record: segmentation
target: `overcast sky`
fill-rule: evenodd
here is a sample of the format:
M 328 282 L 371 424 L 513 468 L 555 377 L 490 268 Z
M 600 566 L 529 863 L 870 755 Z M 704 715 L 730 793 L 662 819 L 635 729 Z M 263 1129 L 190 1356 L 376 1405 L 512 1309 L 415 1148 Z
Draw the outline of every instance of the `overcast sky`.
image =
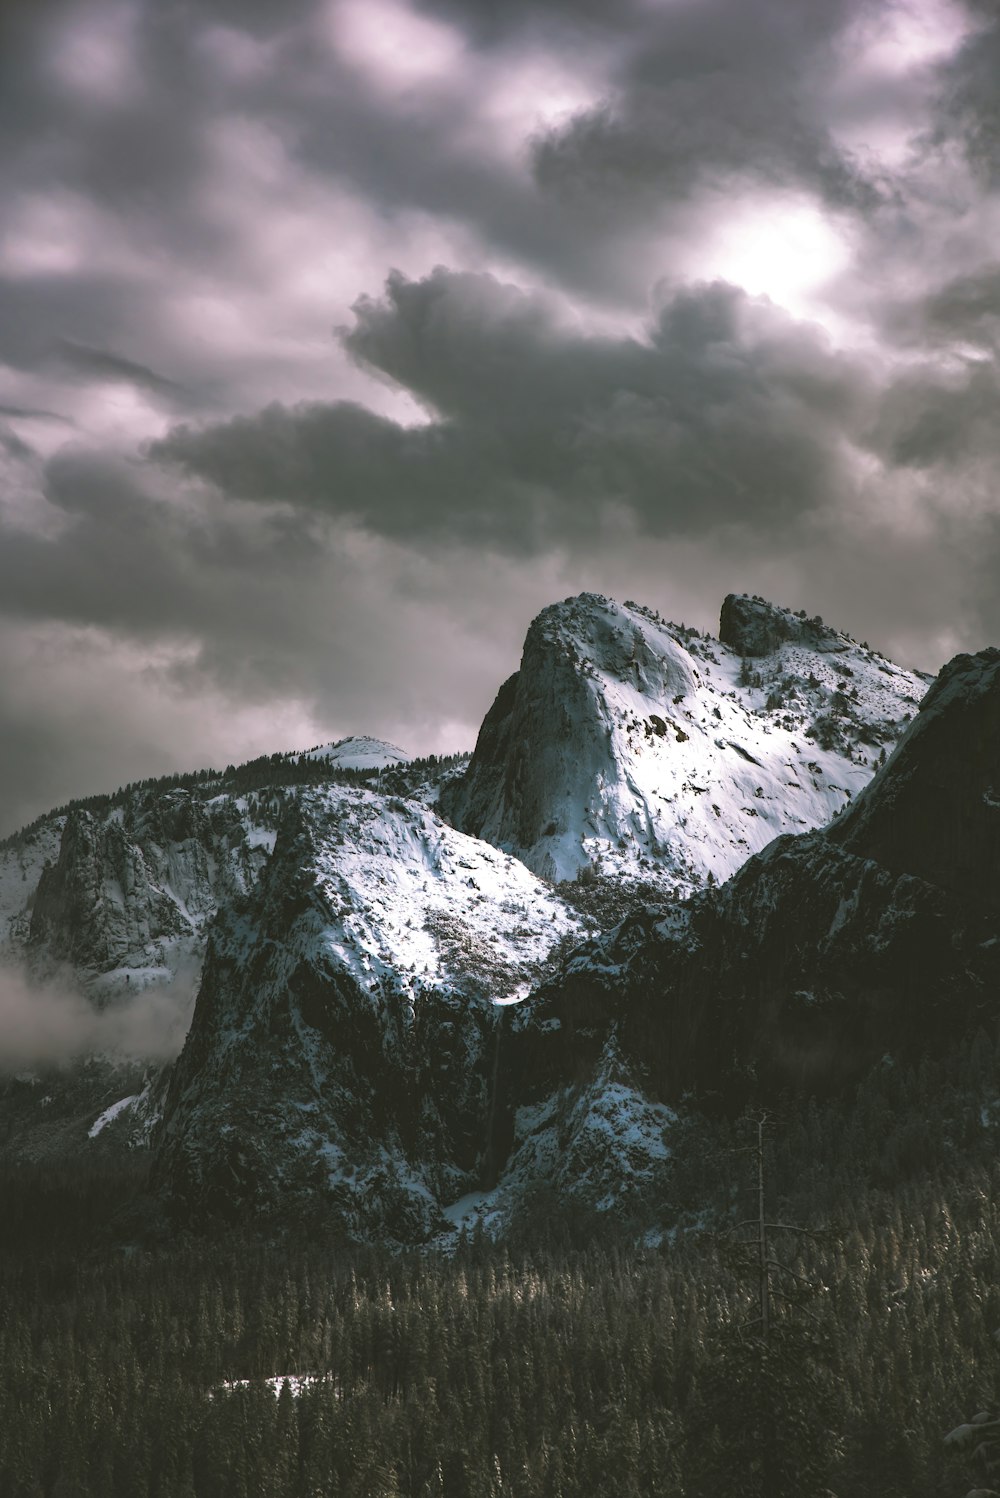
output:
M 371 732 L 416 752 L 469 747 L 535 611 L 582 588 L 647 602 L 671 618 L 713 629 L 726 591 L 753 591 L 822 616 L 908 664 L 934 670 L 955 651 L 1000 642 L 1000 380 L 1000 16 L 990 0 L 283 0 L 4 0 L 0 23 L 0 834 L 67 796 L 112 788 L 135 777 Z

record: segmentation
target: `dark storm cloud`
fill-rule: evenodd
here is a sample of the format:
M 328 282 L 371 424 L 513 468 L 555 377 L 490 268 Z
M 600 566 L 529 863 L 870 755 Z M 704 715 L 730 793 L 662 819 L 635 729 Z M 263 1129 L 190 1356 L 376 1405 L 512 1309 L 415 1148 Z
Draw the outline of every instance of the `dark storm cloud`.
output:
M 1000 335 L 1000 263 L 989 261 L 970 272 L 951 278 L 919 299 L 894 307 L 885 321 L 891 333 L 917 345 L 962 342 L 978 348 L 995 349 Z
M 0 127 L 7 146 L 6 173 L 16 181 L 63 183 L 129 209 L 139 217 L 174 199 L 177 189 L 188 183 L 202 158 L 200 127 L 206 108 L 185 108 L 209 83 L 192 44 L 208 17 L 206 12 L 194 27 L 185 24 L 184 9 L 139 2 L 116 8 L 56 4 L 16 8 L 8 19 L 7 45 L 0 49 Z M 130 51 L 125 75 L 102 80 L 97 61 L 72 28 L 103 21 L 108 41 L 115 28 Z M 74 69 L 81 86 L 69 87 L 65 69 Z
M 294 592 L 280 584 L 282 566 L 302 579 L 316 570 L 315 551 L 307 536 L 308 522 L 290 523 L 287 517 L 263 512 L 252 517 L 195 511 L 153 494 L 137 466 L 92 453 L 68 451 L 49 462 L 45 475 L 46 497 L 67 522 L 56 536 L 40 536 L 22 529 L 3 532 L 0 548 L 0 608 L 8 617 L 100 626 L 138 636 L 256 638 L 255 669 L 266 676 L 282 653 L 279 643 L 294 635 Z
M 595 206 L 649 208 L 689 195 L 698 185 L 727 186 L 737 181 L 812 190 L 836 208 L 868 207 L 879 199 L 876 189 L 814 114 L 803 86 L 803 70 L 815 65 L 854 8 L 842 4 L 809 8 L 781 3 L 750 5 L 713 0 L 705 4 L 665 11 L 650 24 L 613 98 L 577 115 L 571 122 L 544 135 L 535 145 L 535 171 L 540 184 L 570 204 L 591 201 Z
M 385 215 L 409 210 L 466 226 L 491 247 L 582 293 L 643 305 L 651 275 L 663 274 L 656 238 L 663 217 L 682 229 L 684 203 L 699 191 L 742 184 L 802 189 L 842 208 L 868 205 L 873 187 L 816 116 L 810 70 L 821 69 L 844 26 L 859 8 L 844 1 L 806 8 L 789 0 L 716 0 L 692 6 L 513 6 L 491 30 L 479 5 L 456 5 L 447 13 L 470 49 L 467 57 L 420 87 L 380 87 L 348 58 L 318 44 L 319 0 L 280 9 L 207 0 L 169 7 L 137 0 L 119 11 L 128 51 L 117 76 L 88 88 L 70 88 L 52 59 L 73 54 L 59 27 L 109 11 L 108 6 L 25 8 L 17 14 L 5 62 L 0 48 L 0 122 L 7 184 L 72 192 L 108 217 L 92 231 L 99 241 L 120 220 L 140 254 L 137 262 L 102 285 L 99 248 L 69 273 L 33 269 L 0 288 L 0 354 L 19 368 L 34 368 L 57 338 L 111 353 L 126 347 L 129 361 L 189 385 L 189 371 L 175 361 L 169 313 L 170 257 L 198 277 L 238 276 L 259 226 L 215 209 L 213 187 L 226 188 L 215 154 L 219 124 L 262 123 L 282 138 L 292 177 L 349 186 Z M 540 37 L 569 70 L 600 79 L 596 101 L 566 125 L 535 137 L 533 173 L 524 153 L 498 156 L 478 114 L 481 92 L 528 59 Z M 268 49 L 246 73 L 226 71 L 221 60 L 232 48 L 218 26 L 252 36 Z
M 993 187 L 1000 185 L 1000 94 L 996 85 L 1000 71 L 1000 16 L 991 0 L 967 0 L 969 11 L 978 23 L 956 56 L 942 72 L 938 138 L 957 130 L 971 162 Z
M 110 659 L 117 641 L 134 652 L 168 646 L 166 663 L 151 667 L 151 678 L 170 690 L 219 690 L 232 702 L 265 703 L 277 694 L 311 700 L 335 682 L 345 701 L 380 696 L 400 702 L 426 695 L 426 686 L 399 681 L 400 660 L 420 651 L 416 630 L 401 653 L 382 639 L 393 636 L 393 617 L 378 600 L 395 589 L 397 619 L 405 608 L 408 587 L 418 608 L 438 595 L 437 579 L 422 588 L 372 544 L 355 548 L 321 516 L 293 509 L 177 501 L 154 489 L 140 465 L 81 450 L 61 453 L 46 466 L 46 498 L 64 522 L 55 534 L 40 535 L 0 524 L 0 617 L 12 627 L 99 630 Z M 39 703 L 39 693 L 0 692 L 0 721 L 21 719 L 16 738 L 22 739 L 34 713 L 51 720 L 52 705 Z M 85 679 L 89 667 L 77 664 L 74 673 Z M 10 760 L 14 747 L 5 739 L 5 756 Z
M 58 383 L 84 387 L 105 382 L 124 382 L 165 408 L 187 409 L 196 404 L 211 407 L 214 398 L 192 381 L 176 380 L 147 363 L 121 354 L 114 345 L 136 343 L 164 351 L 164 358 L 180 358 L 186 373 L 193 363 L 191 348 L 177 348 L 171 331 L 144 286 L 89 269 L 74 275 L 41 273 L 28 277 L 0 277 L 0 365 Z M 70 412 L 38 411 L 37 416 L 76 425 Z M 13 419 L 22 413 L 15 405 L 9 413 Z M 22 408 L 29 419 L 34 408 Z M 60 403 L 68 399 L 63 390 Z
M 941 470 L 943 477 L 960 486 L 963 470 L 995 464 L 1000 457 L 1000 378 L 994 362 L 969 362 L 956 371 L 925 370 L 894 380 L 883 396 L 875 422 L 868 435 L 867 444 L 895 469 Z
M 494 249 L 506 251 L 579 292 L 636 303 L 647 263 L 655 262 L 662 226 L 682 231 L 698 196 L 741 188 L 802 191 L 845 213 L 872 210 L 890 191 L 885 174 L 864 166 L 835 142 L 819 103 L 823 73 L 832 67 L 844 27 L 865 8 L 861 0 L 806 7 L 793 0 L 713 0 L 695 5 L 626 8 L 520 5 L 498 13 L 493 25 L 476 4 L 437 8 L 463 30 L 474 60 L 465 80 L 457 69 L 425 89 L 372 90 L 370 78 L 349 69 L 317 76 L 317 59 L 304 47 L 279 80 L 268 78 L 253 95 L 255 106 L 282 120 L 297 162 L 307 170 L 349 180 L 388 209 L 406 205 L 466 223 Z M 482 84 L 475 62 L 477 49 L 512 72 L 540 41 L 587 77 L 598 60 L 601 80 L 595 101 L 562 124 L 539 128 L 515 161 L 492 152 L 476 116 Z
M 571 36 L 579 48 L 608 49 L 603 95 L 568 121 L 537 133 L 533 148 L 534 174 L 543 194 L 543 209 L 583 216 L 608 245 L 632 222 L 668 214 L 698 189 L 752 184 L 812 191 L 836 209 L 871 209 L 882 199 L 884 179 L 838 145 L 823 114 L 824 76 L 836 67 L 845 29 L 872 8 L 857 0 L 805 7 L 796 0 L 703 0 L 698 5 L 618 6 L 597 0 L 584 7 L 524 3 L 506 7 L 487 6 L 472 0 L 439 0 L 424 7 L 462 26 L 479 46 L 516 46 L 518 37 Z
M 614 32 L 636 24 L 637 19 L 648 19 L 648 9 L 643 0 L 546 0 L 546 4 L 539 4 L 539 0 L 509 0 L 505 5 L 497 5 L 491 0 L 420 0 L 419 9 L 430 15 L 441 17 L 460 27 L 481 46 L 488 46 L 507 41 L 512 33 L 543 31 L 555 24 L 560 26 L 585 24 Z
M 832 354 L 819 333 L 723 284 L 684 290 L 670 298 L 644 340 L 595 336 L 559 319 L 549 303 L 485 276 L 438 271 L 418 283 L 391 275 L 384 300 L 357 303 L 355 326 L 342 337 L 353 355 L 403 386 L 435 414 L 425 426 L 405 427 L 349 404 L 279 407 L 206 429 L 178 428 L 151 448 L 153 458 L 175 462 L 239 499 L 272 502 L 281 497 L 361 521 L 375 531 L 417 543 L 478 539 L 508 550 L 533 552 L 562 540 L 593 541 L 618 511 L 628 512 L 640 532 L 705 534 L 722 524 L 751 524 L 761 538 L 831 500 L 837 487 L 840 432 L 864 403 L 864 372 Z

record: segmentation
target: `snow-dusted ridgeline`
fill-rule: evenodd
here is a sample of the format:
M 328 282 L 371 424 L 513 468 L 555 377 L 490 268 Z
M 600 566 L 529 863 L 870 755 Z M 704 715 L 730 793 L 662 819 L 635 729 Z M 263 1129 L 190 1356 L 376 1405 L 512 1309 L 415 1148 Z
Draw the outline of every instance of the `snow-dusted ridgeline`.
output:
M 587 594 L 544 609 L 529 629 L 520 671 L 503 686 L 485 722 L 467 775 L 447 791 L 442 805 L 459 827 L 505 849 L 550 879 L 572 878 L 588 865 L 610 875 L 668 881 L 682 894 L 710 879 L 720 883 L 777 835 L 821 826 L 843 810 L 866 784 L 915 712 L 930 678 L 902 669 L 836 631 L 754 600 L 727 600 L 730 644 L 666 623 L 650 610 Z M 741 645 L 740 619 L 751 646 L 774 642 L 766 656 L 750 657 Z

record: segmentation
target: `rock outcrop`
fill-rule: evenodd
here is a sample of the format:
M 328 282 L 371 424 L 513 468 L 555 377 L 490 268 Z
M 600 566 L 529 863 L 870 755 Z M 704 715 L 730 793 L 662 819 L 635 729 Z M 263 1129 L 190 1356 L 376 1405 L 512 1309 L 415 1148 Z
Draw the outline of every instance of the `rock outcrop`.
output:
M 855 644 L 849 637 L 826 625 L 818 615 L 808 619 L 804 611 L 795 613 L 756 596 L 729 594 L 723 602 L 720 617 L 719 640 L 742 657 L 761 658 L 772 654 L 784 644 L 793 643 L 821 653 L 840 653 L 850 651 Z

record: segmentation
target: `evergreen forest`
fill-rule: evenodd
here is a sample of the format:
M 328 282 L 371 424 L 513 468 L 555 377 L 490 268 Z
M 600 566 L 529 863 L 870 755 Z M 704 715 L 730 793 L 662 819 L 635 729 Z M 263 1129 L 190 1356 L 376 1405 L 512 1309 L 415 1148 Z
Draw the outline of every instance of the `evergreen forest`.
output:
M 985 1033 L 909 1070 L 887 1059 L 852 1092 L 823 1100 L 785 1099 L 769 1108 L 764 1139 L 770 1329 L 761 1335 L 758 1248 L 751 1226 L 757 1206 L 752 1117 L 724 1118 L 703 1098 L 679 1126 L 662 1235 L 544 1197 L 531 1201 L 499 1242 L 481 1230 L 462 1236 L 456 1250 L 396 1253 L 346 1242 L 322 1220 L 218 1230 L 165 1221 L 147 1192 L 145 1154 L 107 1155 L 84 1169 L 5 1168 L 0 1276 L 0 1492 L 7 1498 L 431 1498 L 654 1498 L 940 1498 L 983 1486 L 972 1443 L 945 1443 L 946 1432 L 995 1409 L 1000 1361 L 1000 1268 L 997 1055 Z

